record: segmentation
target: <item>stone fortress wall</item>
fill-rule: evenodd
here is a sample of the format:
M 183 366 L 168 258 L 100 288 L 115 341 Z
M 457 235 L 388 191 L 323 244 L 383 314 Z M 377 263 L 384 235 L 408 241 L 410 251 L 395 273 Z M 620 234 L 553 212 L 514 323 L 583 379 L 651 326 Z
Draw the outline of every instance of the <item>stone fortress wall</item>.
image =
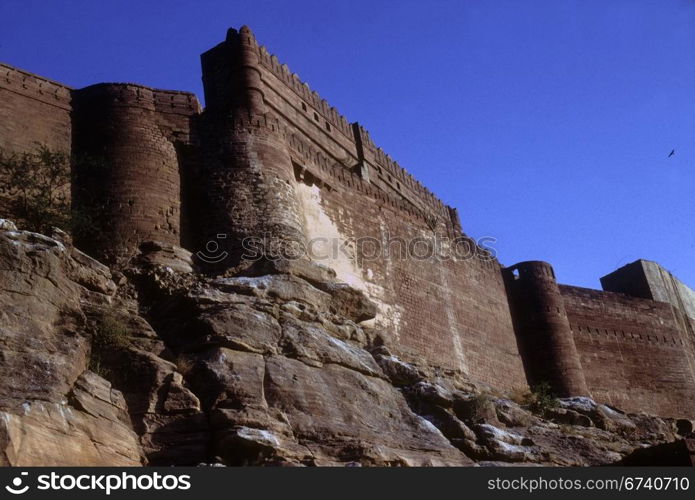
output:
M 206 108 L 202 110 L 194 94 L 154 89 L 134 84 L 99 84 L 76 90 L 5 65 L 0 65 L 0 148 L 22 152 L 39 143 L 106 160 L 98 168 L 88 161 L 74 170 L 73 204 L 98 210 L 102 231 L 80 245 L 112 265 L 132 256 L 142 241 L 153 240 L 179 245 L 195 252 L 212 240 L 229 257 L 209 271 L 254 272 L 244 260 L 241 242 L 245 237 L 269 235 L 281 241 L 315 242 L 318 237 L 344 242 L 366 237 L 391 251 L 390 255 L 333 254 L 317 261 L 334 269 L 340 279 L 362 290 L 380 306 L 375 325 L 399 346 L 401 359 L 462 371 L 473 379 L 501 389 L 515 389 L 547 380 L 560 395 L 588 395 L 631 411 L 644 411 L 667 416 L 695 416 L 695 293 L 656 265 L 635 263 L 629 272 L 620 270 L 603 279 L 604 292 L 559 285 L 549 264 L 534 261 L 505 268 L 463 233 L 457 212 L 438 199 L 371 141 L 370 134 L 359 124 L 348 121 L 255 40 L 249 28 L 229 29 L 226 40 L 202 55 Z M 476 258 L 414 259 L 396 255 L 403 248 L 388 246 L 395 239 L 429 242 L 444 237 L 461 239 L 469 244 Z

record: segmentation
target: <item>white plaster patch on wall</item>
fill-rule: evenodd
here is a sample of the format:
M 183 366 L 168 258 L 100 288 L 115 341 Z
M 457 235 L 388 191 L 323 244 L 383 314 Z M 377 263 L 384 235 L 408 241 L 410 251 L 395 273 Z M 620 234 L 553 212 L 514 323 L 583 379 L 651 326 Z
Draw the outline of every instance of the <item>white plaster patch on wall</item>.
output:
M 296 190 L 302 209 L 307 240 L 312 242 L 311 252 L 320 258 L 313 259 L 333 269 L 340 280 L 360 290 L 367 291 L 367 286 L 362 277 L 361 271 L 353 260 L 342 252 L 335 252 L 336 242 L 343 242 L 347 239 L 340 233 L 337 227 L 323 209 L 321 205 L 321 194 L 318 186 L 309 186 L 302 183 L 298 183 Z
M 372 321 L 373 326 L 378 327 L 391 333 L 395 341 L 400 341 L 400 331 L 402 326 L 403 308 L 402 306 L 388 302 L 387 296 L 385 288 L 374 283 L 374 272 L 368 268 L 367 275 L 370 281 L 366 291 L 369 297 L 379 305 L 379 313 L 376 318 Z M 384 267 L 384 274 L 383 278 L 386 283 L 392 283 L 393 267 L 393 263 L 390 258 L 383 259 Z M 382 242 L 382 247 L 386 248 L 389 230 L 383 219 L 379 217 L 379 226 Z
M 312 253 L 322 256 L 330 256 L 330 258 L 320 258 L 314 260 L 333 269 L 339 279 L 366 293 L 368 297 L 376 303 L 378 307 L 377 317 L 364 323 L 370 326 L 377 326 L 391 332 L 398 341 L 403 307 L 387 303 L 385 289 L 373 282 L 374 273 L 371 269 L 367 270 L 365 279 L 362 271 L 353 258 L 341 252 L 336 252 L 332 246 L 338 241 L 343 242 L 347 239 L 341 234 L 337 226 L 325 212 L 321 204 L 321 193 L 319 187 L 298 183 L 296 190 L 304 218 L 305 235 L 309 241 L 313 240 Z M 324 244 L 316 243 L 320 237 L 328 241 Z
M 445 309 L 446 311 L 448 326 L 448 330 L 451 334 L 454 360 L 458 368 L 465 373 L 469 373 L 461 342 L 460 333 L 458 327 L 458 323 L 454 315 L 454 306 L 451 302 L 451 295 L 447 293 L 444 294 L 446 305 Z M 445 290 L 450 290 L 448 279 L 447 272 L 443 265 L 438 267 L 441 278 L 441 281 Z
M 374 326 L 389 332 L 393 335 L 393 340 L 397 342 L 400 341 L 400 333 L 402 325 L 403 307 L 398 305 L 390 304 L 381 301 L 377 299 L 373 299 L 379 305 L 379 312 L 376 318 L 372 321 Z

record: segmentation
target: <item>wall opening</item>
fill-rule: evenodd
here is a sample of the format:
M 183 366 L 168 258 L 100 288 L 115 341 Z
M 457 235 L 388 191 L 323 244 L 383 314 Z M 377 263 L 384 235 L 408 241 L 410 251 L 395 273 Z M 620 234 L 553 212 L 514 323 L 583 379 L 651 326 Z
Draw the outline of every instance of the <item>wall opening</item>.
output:
M 292 161 L 295 180 L 298 182 L 302 182 L 303 172 L 304 169 L 301 166 L 294 162 L 293 163 Z

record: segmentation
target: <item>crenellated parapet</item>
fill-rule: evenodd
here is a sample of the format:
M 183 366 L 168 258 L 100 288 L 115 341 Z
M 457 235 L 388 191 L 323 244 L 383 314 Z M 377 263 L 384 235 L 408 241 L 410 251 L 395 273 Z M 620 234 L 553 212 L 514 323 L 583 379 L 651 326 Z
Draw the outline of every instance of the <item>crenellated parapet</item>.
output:
M 352 129 L 349 121 L 315 91 L 311 89 L 308 83 L 302 81 L 298 75 L 290 70 L 286 64 L 281 63 L 277 57 L 269 52 L 266 47 L 258 45 L 258 52 L 259 62 L 282 82 L 295 92 L 297 96 L 335 128 L 348 137 L 352 137 Z
M 187 92 L 157 89 L 142 85 L 131 83 L 100 83 L 74 91 L 78 93 L 81 100 L 94 99 L 115 107 L 136 107 L 162 113 L 180 114 L 188 116 L 202 112 L 202 108 L 195 94 Z
M 161 113 L 170 113 L 187 115 L 198 114 L 202 111 L 202 107 L 199 102 L 195 94 L 187 92 L 163 90 L 154 90 L 155 110 Z
M 378 206 L 383 206 L 404 214 L 416 224 L 426 227 L 432 223 L 432 214 L 435 209 L 439 220 L 455 237 L 462 233 L 461 225 L 456 209 L 447 206 L 441 207 L 435 205 L 431 207 L 415 202 L 392 190 L 385 189 L 374 182 L 367 181 L 356 172 L 335 161 L 297 134 L 290 134 L 287 138 L 287 144 L 294 162 L 299 166 L 299 172 L 307 171 L 323 185 L 331 189 L 340 189 L 365 195 L 375 201 Z
M 350 122 L 315 91 L 285 64 L 263 46 L 258 44 L 253 34 L 244 26 L 239 32 L 246 44 L 251 47 L 258 47 L 258 63 L 273 74 L 280 82 L 293 91 L 302 102 L 301 107 L 310 106 L 305 110 L 309 115 L 316 113 L 321 117 L 318 121 L 329 125 L 340 132 L 355 143 L 358 160 L 364 159 L 376 172 L 370 172 L 368 179 L 378 187 L 395 196 L 404 198 L 418 209 L 430 215 L 435 214 L 444 220 L 448 219 L 448 207 L 386 153 L 374 144 L 369 134 L 360 124 Z
M 436 214 L 447 219 L 449 215 L 449 207 L 444 203 L 380 148 L 375 145 L 370 136 L 369 132 L 357 123 L 353 123 L 353 128 L 357 143 L 361 148 L 361 158 L 373 167 L 374 172 L 370 174 L 370 179 L 383 188 L 392 191 L 405 198 L 415 206 L 431 214 Z
M 62 84 L 28 72 L 0 63 L 0 87 L 16 93 L 69 111 L 71 107 L 71 88 Z

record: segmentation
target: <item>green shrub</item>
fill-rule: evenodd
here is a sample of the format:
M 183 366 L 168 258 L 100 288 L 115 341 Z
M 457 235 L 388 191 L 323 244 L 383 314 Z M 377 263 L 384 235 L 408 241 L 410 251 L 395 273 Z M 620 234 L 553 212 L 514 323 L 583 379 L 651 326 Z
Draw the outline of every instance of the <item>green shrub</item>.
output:
M 126 350 L 130 344 L 129 339 L 129 330 L 127 325 L 115 312 L 108 312 L 97 318 L 92 340 L 92 346 L 89 369 L 106 379 L 112 380 L 113 373 L 111 367 L 114 357 Z
M 75 236 L 97 234 L 97 218 L 101 201 L 93 198 L 99 194 L 87 192 L 80 194 L 90 199 L 83 209 L 71 205 L 71 196 L 73 165 L 79 165 L 81 171 L 87 171 L 93 176 L 102 175 L 104 163 L 96 158 L 84 156 L 75 157 L 63 151 L 50 148 L 44 145 L 38 144 L 34 150 L 20 153 L 11 153 L 0 148 L 0 196 L 7 199 L 12 218 L 16 219 L 18 227 L 27 230 L 47 234 L 53 227 L 57 227 Z
M 69 154 L 39 145 L 34 151 L 21 153 L 8 153 L 0 150 L 0 178 L 2 179 L 3 193 L 10 200 L 10 208 L 20 227 L 33 231 L 46 233 L 54 226 L 69 230 L 70 222 L 70 194 L 71 166 Z
M 559 401 L 550 384 L 545 381 L 540 383 L 536 384 L 531 387 L 531 391 L 528 395 L 526 403 L 533 412 L 541 414 L 548 410 L 559 406 Z

